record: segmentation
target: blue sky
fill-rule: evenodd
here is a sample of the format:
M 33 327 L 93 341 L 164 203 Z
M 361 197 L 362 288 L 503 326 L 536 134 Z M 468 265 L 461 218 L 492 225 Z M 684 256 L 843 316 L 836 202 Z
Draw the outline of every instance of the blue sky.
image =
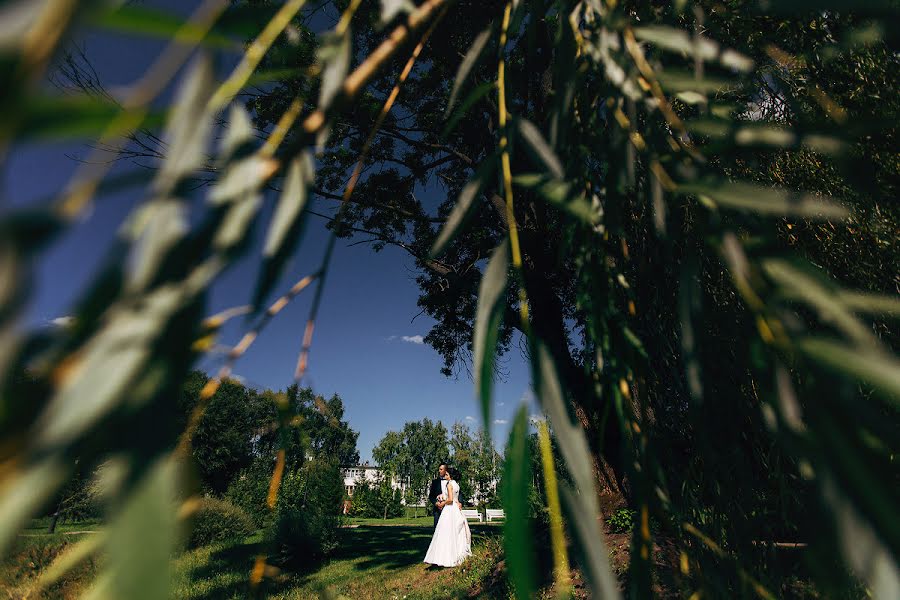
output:
M 349 241 L 341 240 L 336 249 L 316 329 L 306 383 L 323 395 L 339 394 L 344 400 L 348 422 L 360 433 L 358 448 L 363 459 L 371 459 L 371 449 L 386 431 L 400 428 L 405 421 L 427 417 L 449 425 L 458 420 L 478 427 L 482 422 L 471 379 L 464 371 L 456 380 L 440 375 L 441 358 L 420 340 L 434 323 L 416 305 L 418 295 L 413 260 L 400 249 L 389 247 L 377 254 L 364 245 L 349 247 Z M 74 300 L 91 279 L 114 234 L 128 212 L 143 199 L 141 188 L 102 196 L 88 216 L 49 250 L 40 262 L 27 320 L 33 326 L 42 326 L 69 313 Z M 14 148 L 0 180 L 0 190 L 6 203 L 21 206 L 56 193 L 65 185 L 77 164 L 71 157 L 85 157 L 89 149 L 81 142 L 61 144 L 35 144 Z M 248 354 L 236 366 L 235 372 L 253 387 L 282 389 L 291 383 L 312 295 L 302 294 L 271 323 Z M 105 32 L 91 32 L 79 38 L 104 84 L 112 89 L 136 80 L 162 46 L 156 40 L 127 38 Z M 509 419 L 522 401 L 530 401 L 528 366 L 516 348 L 502 360 L 507 376 L 496 385 L 493 432 L 500 444 L 507 436 Z M 248 256 L 221 277 L 210 296 L 209 313 L 250 302 L 263 235 L 258 235 Z M 319 265 L 327 236 L 323 221 L 311 216 L 304 240 L 278 289 L 283 290 Z M 185 14 L 195 2 L 157 0 L 145 4 Z M 234 345 L 242 333 L 242 321 L 237 319 L 225 329 L 220 342 Z M 313 208 L 321 211 L 333 208 L 332 200 L 316 200 Z M 261 229 L 271 213 L 273 198 L 268 198 Z M 212 357 L 201 364 L 211 370 L 217 363 Z M 439 189 L 425 189 L 424 194 L 441 194 Z M 115 171 L 135 167 L 122 164 Z

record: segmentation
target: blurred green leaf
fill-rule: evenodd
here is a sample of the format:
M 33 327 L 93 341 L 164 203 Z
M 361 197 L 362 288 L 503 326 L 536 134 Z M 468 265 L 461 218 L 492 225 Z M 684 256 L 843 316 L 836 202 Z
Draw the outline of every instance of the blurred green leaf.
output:
M 304 210 L 308 199 L 308 189 L 315 177 L 313 158 L 307 151 L 291 162 L 285 180 L 285 186 L 280 197 L 279 202 L 270 224 L 263 251 L 264 259 L 253 300 L 254 310 L 258 310 L 276 282 L 284 265 L 300 241 L 305 220 Z
M 0 555 L 5 556 L 13 543 L 36 511 L 52 501 L 52 497 L 65 482 L 70 472 L 55 455 L 23 465 L 7 475 L 0 484 Z
M 526 119 L 517 117 L 514 120 L 515 129 L 518 134 L 520 139 L 525 142 L 524 146 L 535 160 L 545 168 L 555 179 L 563 179 L 565 175 L 562 164 L 545 140 L 540 131 L 535 125 Z
M 211 63 L 206 56 L 201 55 L 187 71 L 173 105 L 163 137 L 168 144 L 168 152 L 157 176 L 155 187 L 162 194 L 166 194 L 173 190 L 178 182 L 205 164 L 208 140 L 212 130 L 213 116 L 207 109 L 207 103 L 213 91 L 214 76 Z
M 523 599 L 533 598 L 536 592 L 534 541 L 531 529 L 528 508 L 529 489 L 532 476 L 528 439 L 527 409 L 523 405 L 517 412 L 512 424 L 508 446 L 504 462 L 503 485 L 503 502 L 506 519 L 504 523 L 504 544 L 509 577 L 514 586 L 516 598 Z
M 169 284 L 158 287 L 141 298 L 128 302 L 122 302 L 108 308 L 103 326 L 80 352 L 69 376 L 61 383 L 41 417 L 34 440 L 36 447 L 42 449 L 64 447 L 76 441 L 127 399 L 133 404 L 138 400 L 133 394 L 132 386 L 145 372 L 155 346 L 167 329 L 170 321 L 190 298 L 180 286 Z
M 768 259 L 762 262 L 763 270 L 782 290 L 786 296 L 802 300 L 816 309 L 824 323 L 833 324 L 856 343 L 865 346 L 878 346 L 878 341 L 868 326 L 857 319 L 840 301 L 834 290 L 826 288 L 812 272 L 806 272 L 784 260 L 778 259 Z
M 887 315 L 893 317 L 900 317 L 900 301 L 897 297 L 846 290 L 840 290 L 838 293 L 838 300 L 848 308 L 854 312 L 878 315 Z
M 864 349 L 853 347 L 839 341 L 817 337 L 810 337 L 799 340 L 798 346 L 803 353 L 817 362 L 835 371 L 841 372 L 872 385 L 875 390 L 890 399 L 896 405 L 900 405 L 900 363 L 893 357 L 875 349 Z
M 571 186 L 568 182 L 556 179 L 552 179 L 543 174 L 521 174 L 513 177 L 513 183 L 518 186 L 534 190 L 542 198 L 590 226 L 598 224 L 600 220 L 600 215 L 582 194 L 575 195 L 571 194 Z
M 493 29 L 493 25 L 490 25 L 476 36 L 466 54 L 459 65 L 448 102 L 445 111 L 445 118 L 448 117 L 456 102 L 458 96 L 464 84 L 478 60 L 491 36 Z
M 213 48 L 241 51 L 242 47 L 240 42 L 213 30 L 203 35 L 203 30 L 194 24 L 182 20 L 179 16 L 163 11 L 132 3 L 127 3 L 95 14 L 87 20 L 92 25 L 130 34 L 136 34 L 169 39 L 180 33 L 181 39 L 196 41 L 201 41 L 203 45 Z
M 108 569 L 111 574 L 110 598 L 125 598 L 155 600 L 170 597 L 172 559 L 178 538 L 177 531 L 176 481 L 177 469 L 175 461 L 164 456 L 148 469 L 130 490 L 121 507 L 115 511 L 110 523 L 107 550 Z
M 723 207 L 732 209 L 771 215 L 793 215 L 813 219 L 841 219 L 849 215 L 846 208 L 833 199 L 782 189 L 741 182 L 720 181 L 713 183 L 687 183 L 678 185 L 675 193 L 704 196 Z
M 662 49 L 693 57 L 698 54 L 701 59 L 707 61 L 717 61 L 726 67 L 738 71 L 746 72 L 752 70 L 754 66 L 754 61 L 748 57 L 738 52 L 728 48 L 722 48 L 719 43 L 705 37 L 695 40 L 693 36 L 683 29 L 665 26 L 648 26 L 634 28 L 634 35 L 639 40 L 648 42 Z
M 397 15 L 414 11 L 416 7 L 410 0 L 380 0 L 381 7 L 380 20 L 382 24 L 390 23 Z
M 473 176 L 460 192 L 458 199 L 441 230 L 430 251 L 430 257 L 439 257 L 446 249 L 449 244 L 456 236 L 464 225 L 474 207 L 476 198 L 485 184 L 493 175 L 496 168 L 496 157 L 492 155 L 481 162 Z
M 21 139 L 62 140 L 89 137 L 98 137 L 102 134 L 114 135 L 128 133 L 131 125 L 123 121 L 121 130 L 108 129 L 122 112 L 122 108 L 113 102 L 86 95 L 74 96 L 39 96 L 30 98 L 24 107 L 19 135 Z M 141 124 L 145 127 L 154 128 L 162 124 L 164 117 L 163 113 L 155 112 L 145 117 Z
M 698 80 L 692 72 L 668 70 L 657 73 L 657 77 L 663 89 L 672 92 L 692 91 L 702 94 L 713 94 L 726 91 L 731 91 L 741 86 L 738 80 L 727 79 L 719 77 L 705 77 Z
M 342 36 L 337 36 L 331 33 L 323 37 L 321 44 L 317 53 L 317 57 L 322 68 L 321 85 L 318 109 L 323 111 L 327 110 L 343 85 L 350 66 L 351 54 L 351 37 L 349 30 Z
M 75 543 L 66 547 L 41 574 L 35 585 L 29 592 L 36 593 L 46 589 L 64 577 L 73 569 L 88 559 L 98 554 L 107 542 L 107 532 L 102 530 L 89 535 Z
M 576 488 L 570 491 L 561 485 L 562 496 L 569 504 L 569 516 L 575 523 L 575 533 L 587 559 L 586 574 L 594 592 L 603 598 L 619 598 L 618 584 L 610 568 L 603 534 L 599 526 L 599 505 L 595 488 L 591 455 L 583 430 L 570 419 L 564 394 L 553 357 L 542 341 L 536 340 L 533 345 L 531 361 L 537 395 L 542 407 L 548 415 L 563 458 Z
M 475 384 L 481 403 L 484 428 L 489 433 L 490 424 L 491 400 L 494 372 L 496 346 L 506 306 L 506 297 L 509 260 L 509 244 L 506 238 L 493 252 L 483 275 L 479 290 L 473 341 Z
M 153 201 L 138 207 L 126 225 L 126 232 L 134 243 L 130 258 L 130 268 L 127 277 L 127 289 L 133 293 L 143 291 L 151 285 L 169 256 L 169 252 L 184 239 L 189 230 L 187 208 L 179 200 L 166 198 Z
M 480 84 L 473 89 L 448 121 L 443 130 L 441 136 L 446 137 L 452 132 L 474 104 L 496 89 L 496 83 L 492 81 Z

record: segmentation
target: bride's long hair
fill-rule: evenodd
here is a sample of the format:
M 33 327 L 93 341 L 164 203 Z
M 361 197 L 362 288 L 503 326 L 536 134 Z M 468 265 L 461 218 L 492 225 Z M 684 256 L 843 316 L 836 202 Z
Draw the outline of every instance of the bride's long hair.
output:
M 460 477 L 460 472 L 457 468 L 453 467 L 449 467 L 448 469 L 448 473 L 450 474 L 452 480 L 457 481 L 455 482 L 459 483 Z

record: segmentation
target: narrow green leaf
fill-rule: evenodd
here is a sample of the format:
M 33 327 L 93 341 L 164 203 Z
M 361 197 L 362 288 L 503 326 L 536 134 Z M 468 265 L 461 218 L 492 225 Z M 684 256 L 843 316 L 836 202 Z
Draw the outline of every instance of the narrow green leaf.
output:
M 831 339 L 810 337 L 799 341 L 798 346 L 804 354 L 823 365 L 870 384 L 885 397 L 891 398 L 895 405 L 900 404 L 900 363 L 892 356 L 874 349 L 861 349 Z
M 848 210 L 834 199 L 742 182 L 732 182 L 722 181 L 713 183 L 696 183 L 682 184 L 677 187 L 676 193 L 704 196 L 713 202 L 727 208 L 772 215 L 794 215 L 814 219 L 841 219 L 848 215 Z
M 885 315 L 893 317 L 900 317 L 900 301 L 897 297 L 846 290 L 842 290 L 838 292 L 838 300 L 851 310 L 855 312 L 876 315 Z
M 489 435 L 491 408 L 491 399 L 493 382 L 496 346 L 505 309 L 509 258 L 509 241 L 505 239 L 491 255 L 480 284 L 473 341 L 475 384 L 481 403 L 483 420 L 485 430 Z
M 284 265 L 300 241 L 305 220 L 304 209 L 308 199 L 308 188 L 314 179 L 314 165 L 312 157 L 308 152 L 304 152 L 301 156 L 293 160 L 288 170 L 283 191 L 268 231 L 263 252 L 264 260 L 252 302 L 255 312 L 259 309 L 275 284 Z
M 119 5 L 113 10 L 105 10 L 94 15 L 88 19 L 88 24 L 127 33 L 156 37 L 170 40 L 178 34 L 181 40 L 197 42 L 209 47 L 239 51 L 243 48 L 238 41 L 214 31 L 204 33 L 198 26 L 184 21 L 178 16 L 159 10 L 131 3 Z
M 84 95 L 68 95 L 56 97 L 39 96 L 31 97 L 23 107 L 22 122 L 18 134 L 21 139 L 60 140 L 88 137 L 97 137 L 104 132 L 113 135 L 126 132 L 131 125 L 122 121 L 123 128 L 118 131 L 110 128 L 122 111 L 120 106 L 112 102 Z M 154 112 L 142 120 L 142 126 L 153 128 L 162 124 L 164 120 L 164 113 Z
M 172 558 L 177 543 L 176 463 L 165 456 L 144 473 L 113 517 L 109 528 L 108 559 L 108 568 L 112 575 L 110 594 L 114 598 L 122 598 L 155 600 L 170 597 Z
M 493 23 L 477 35 L 463 59 L 459 65 L 445 112 L 445 118 L 449 115 L 464 84 L 485 48 L 493 30 Z
M 251 143 L 254 138 L 254 130 L 252 122 L 249 115 L 244 107 L 237 103 L 231 105 L 228 124 L 225 135 L 222 139 L 219 154 L 220 163 L 224 166 L 238 154 L 241 149 Z
M 678 28 L 662 26 L 635 27 L 634 32 L 636 38 L 642 41 L 648 42 L 662 49 L 684 55 L 693 57 L 698 54 L 703 61 L 717 61 L 725 67 L 744 72 L 752 70 L 754 66 L 754 61 L 748 57 L 732 49 L 722 48 L 718 42 L 705 37 L 696 40 L 687 31 Z
M 492 155 L 481 163 L 472 178 L 463 188 L 460 193 L 457 201 L 432 247 L 430 253 L 431 258 L 438 257 L 445 251 L 448 245 L 457 235 L 471 213 L 477 197 L 485 183 L 491 178 L 496 168 L 496 157 Z
M 541 340 L 536 340 L 533 345 L 531 362 L 537 395 L 541 405 L 548 415 L 563 458 L 576 488 L 570 492 L 561 486 L 576 524 L 576 535 L 586 557 L 586 574 L 594 591 L 599 597 L 612 599 L 619 598 L 618 585 L 610 567 L 603 534 L 599 526 L 599 507 L 593 474 L 591 453 L 583 430 L 572 421 L 568 413 L 567 404 L 552 356 Z
M 381 7 L 380 20 L 382 25 L 390 23 L 398 14 L 405 13 L 409 13 L 414 11 L 416 7 L 410 0 L 380 0 Z
M 447 137 L 456 127 L 472 106 L 491 92 L 496 89 L 496 82 L 491 81 L 480 84 L 473 89 L 453 115 L 448 121 L 442 132 L 442 137 Z
M 139 292 L 147 288 L 157 276 L 162 266 L 169 257 L 169 252 L 185 237 L 189 230 L 187 209 L 182 202 L 168 197 L 149 202 L 137 208 L 127 223 L 124 232 L 133 242 L 130 259 L 131 267 L 127 273 L 127 287 L 132 294 Z
M 137 402 L 133 387 L 138 378 L 146 374 L 152 351 L 168 328 L 168 323 L 189 299 L 180 287 L 171 284 L 157 287 L 138 303 L 120 303 L 108 309 L 103 328 L 88 342 L 80 353 L 77 367 L 58 389 L 41 416 L 34 439 L 35 448 L 46 450 L 71 444 L 127 400 L 133 404 Z
M 601 215 L 582 194 L 571 195 L 571 185 L 567 182 L 557 179 L 553 179 L 541 174 L 521 174 L 513 177 L 513 183 L 521 187 L 534 190 L 542 198 L 590 226 L 600 223 Z
M 76 543 L 65 548 L 41 574 L 35 586 L 29 591 L 33 594 L 43 590 L 56 583 L 73 569 L 89 558 L 96 555 L 107 542 L 107 532 L 102 530 L 87 536 Z
M 318 51 L 317 56 L 322 68 L 320 95 L 318 109 L 324 111 L 328 109 L 341 88 L 348 72 L 351 58 L 351 35 L 349 29 L 343 36 L 336 36 L 332 34 L 323 37 L 322 44 Z
M 532 534 L 528 507 L 529 487 L 532 479 L 531 462 L 528 441 L 527 407 L 521 406 L 517 412 L 513 422 L 504 463 L 503 486 L 503 502 L 506 519 L 504 523 L 504 544 L 509 577 L 514 587 L 517 598 L 528 599 L 534 597 L 536 588 L 535 575 L 536 568 Z
M 830 289 L 811 272 L 796 267 L 785 260 L 777 259 L 769 259 L 762 262 L 763 270 L 781 289 L 787 297 L 802 300 L 818 312 L 822 321 L 835 326 L 858 345 L 874 347 L 880 344 L 869 327 L 860 320 L 840 302 L 834 290 Z
M 708 76 L 698 80 L 692 72 L 668 70 L 657 73 L 657 77 L 660 83 L 665 90 L 673 92 L 677 92 L 690 91 L 702 94 L 711 94 L 734 89 L 741 85 L 739 81 L 730 79 L 711 77 Z
M 23 467 L 21 471 L 10 473 L 0 487 L 0 555 L 6 556 L 9 549 L 35 512 L 52 501 L 52 497 L 66 481 L 69 471 L 56 456 L 44 458 L 39 462 Z
M 188 70 L 178 92 L 163 136 L 169 147 L 165 160 L 157 176 L 155 187 L 162 194 L 168 194 L 181 179 L 203 166 L 206 160 L 206 150 L 213 123 L 213 116 L 206 108 L 212 93 L 214 80 L 212 66 L 208 57 L 201 55 Z
M 534 159 L 546 169 L 555 179 L 563 179 L 565 175 L 562 164 L 552 149 L 545 140 L 539 129 L 532 123 L 524 118 L 519 117 L 514 120 L 515 129 L 519 136 L 525 143 L 525 147 Z

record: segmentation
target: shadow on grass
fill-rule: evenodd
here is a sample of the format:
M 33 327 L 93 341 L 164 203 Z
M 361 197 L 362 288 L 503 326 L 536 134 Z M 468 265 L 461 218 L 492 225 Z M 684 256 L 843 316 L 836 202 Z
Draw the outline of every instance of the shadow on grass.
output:
M 360 526 L 341 530 L 338 549 L 325 561 L 301 564 L 291 561 L 279 565 L 283 572 L 275 578 L 267 580 L 262 591 L 263 596 L 287 592 L 292 588 L 304 585 L 313 580 L 316 572 L 329 562 L 348 561 L 353 563 L 353 569 L 361 574 L 368 571 L 390 571 L 402 569 L 421 563 L 431 539 L 432 531 L 430 527 L 412 526 Z M 214 600 L 250 597 L 249 575 L 256 556 L 268 548 L 262 541 L 246 541 L 214 548 L 202 565 L 185 574 L 185 582 L 191 598 Z M 473 545 L 486 538 L 501 535 L 501 527 L 472 525 Z M 274 556 L 270 563 L 279 563 Z

